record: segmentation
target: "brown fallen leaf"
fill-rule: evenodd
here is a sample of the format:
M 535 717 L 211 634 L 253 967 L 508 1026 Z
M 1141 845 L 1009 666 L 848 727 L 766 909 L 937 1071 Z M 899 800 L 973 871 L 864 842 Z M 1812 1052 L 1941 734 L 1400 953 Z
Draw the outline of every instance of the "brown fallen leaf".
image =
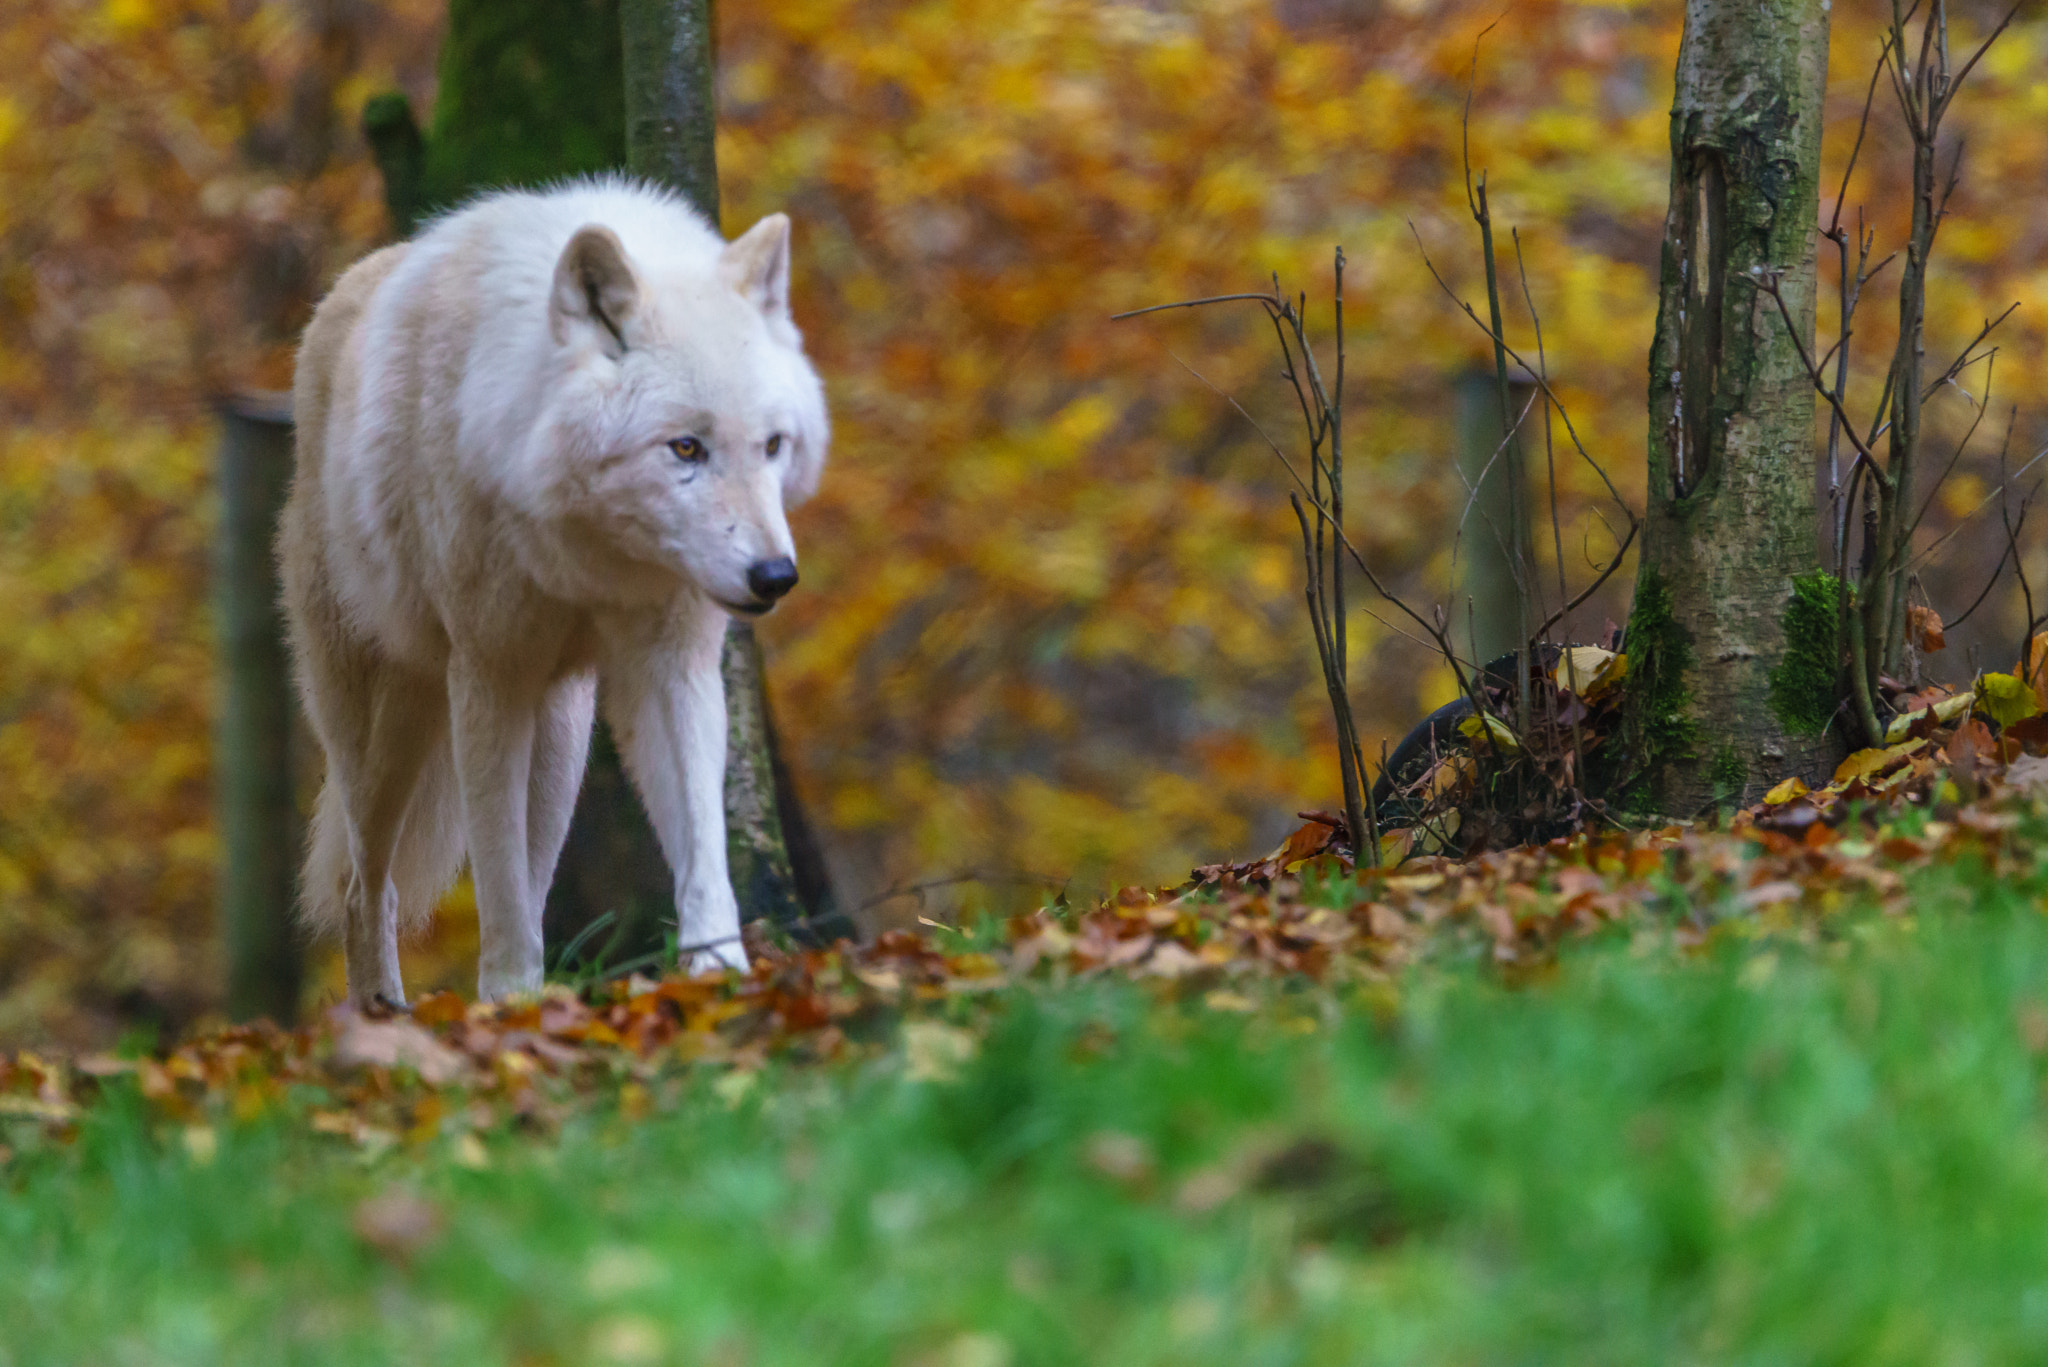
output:
M 2048 757 L 2021 755 L 2008 765 L 2004 775 L 2004 782 L 2010 787 L 2026 790 L 2048 787 Z
M 1924 653 L 1935 653 L 1945 648 L 1945 637 L 1942 619 L 1931 607 L 1917 605 L 1907 608 L 1907 628 L 1916 649 Z
M 463 1057 L 439 1041 L 434 1035 L 407 1019 L 373 1020 L 347 1007 L 340 1007 L 332 1014 L 339 1027 L 333 1044 L 336 1064 L 346 1067 L 373 1066 L 410 1068 L 428 1085 L 444 1086 L 462 1076 L 466 1067 Z
M 391 1186 L 360 1202 L 353 1213 L 351 1226 L 358 1238 L 380 1255 L 401 1266 L 408 1266 L 419 1251 L 439 1237 L 445 1222 L 440 1208 L 408 1187 Z
M 1155 1164 L 1150 1147 L 1142 1138 L 1118 1131 L 1102 1131 L 1090 1136 L 1084 1150 L 1084 1159 L 1088 1166 L 1099 1174 L 1122 1185 L 1133 1186 L 1142 1184 L 1152 1176 Z

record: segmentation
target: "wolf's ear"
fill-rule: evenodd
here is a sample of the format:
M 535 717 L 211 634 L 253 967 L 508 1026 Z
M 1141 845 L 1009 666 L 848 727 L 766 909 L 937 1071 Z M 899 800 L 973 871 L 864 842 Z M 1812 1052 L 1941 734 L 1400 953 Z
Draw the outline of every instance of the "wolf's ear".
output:
M 565 248 L 555 270 L 550 300 L 550 328 L 555 341 L 566 345 L 587 329 L 603 353 L 615 360 L 625 354 L 627 329 L 638 306 L 640 290 L 638 279 L 618 237 L 603 225 L 591 224 L 578 229 Z
M 789 321 L 790 222 L 786 215 L 777 213 L 768 215 L 724 248 L 719 267 L 721 278 L 771 320 Z

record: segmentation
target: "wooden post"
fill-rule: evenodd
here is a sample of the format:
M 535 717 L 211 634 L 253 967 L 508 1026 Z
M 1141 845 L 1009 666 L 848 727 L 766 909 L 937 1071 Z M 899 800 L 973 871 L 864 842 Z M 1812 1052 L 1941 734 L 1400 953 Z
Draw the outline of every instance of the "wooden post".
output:
M 1525 574 L 1533 574 L 1528 516 L 1521 514 L 1511 481 L 1526 448 L 1519 435 L 1504 448 L 1496 374 L 1490 370 L 1473 369 L 1456 381 L 1456 418 L 1460 482 L 1457 490 L 1462 523 L 1452 640 L 1471 651 L 1473 663 L 1483 665 L 1521 646 L 1516 559 L 1518 555 Z M 1532 377 L 1515 367 L 1509 371 L 1510 404 L 1518 417 L 1533 393 Z M 1540 409 L 1531 413 L 1531 422 L 1540 421 Z
M 295 1015 L 302 981 L 302 957 L 291 914 L 302 835 L 292 774 L 293 695 L 272 540 L 293 471 L 290 402 L 286 394 L 246 393 L 222 402 L 217 471 L 219 522 L 216 538 L 216 608 L 223 680 L 215 768 L 223 853 L 220 880 L 220 922 L 227 958 L 227 1007 L 235 1020 L 264 1016 L 288 1025 Z

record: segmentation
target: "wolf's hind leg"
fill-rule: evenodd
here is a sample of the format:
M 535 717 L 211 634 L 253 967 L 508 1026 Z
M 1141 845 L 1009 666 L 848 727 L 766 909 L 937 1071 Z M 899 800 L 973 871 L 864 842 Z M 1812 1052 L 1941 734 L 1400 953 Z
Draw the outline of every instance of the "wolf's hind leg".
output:
M 439 741 L 429 749 L 408 804 L 391 862 L 391 879 L 397 891 L 399 933 L 404 935 L 425 926 L 438 902 L 459 874 L 464 853 L 460 796 L 454 772 L 452 753 L 444 725 Z
M 490 1000 L 539 990 L 544 966 L 540 906 L 533 893 L 529 839 L 529 778 L 534 760 L 537 702 L 546 694 L 536 685 L 531 693 L 512 688 L 458 656 L 450 665 L 448 679 L 453 749 L 479 917 L 479 997 Z
M 446 704 L 433 681 L 382 670 L 370 688 L 371 714 L 355 754 L 330 754 L 330 784 L 338 783 L 346 824 L 350 870 L 344 898 L 344 950 L 350 999 L 361 1006 L 380 999 L 396 1006 L 405 1001 L 397 949 L 399 891 L 391 876 L 395 856 L 424 762 L 445 744 Z
M 537 715 L 528 793 L 528 872 L 534 906 L 543 907 L 566 839 L 587 762 L 596 704 L 596 675 L 593 669 L 565 677 L 549 687 Z

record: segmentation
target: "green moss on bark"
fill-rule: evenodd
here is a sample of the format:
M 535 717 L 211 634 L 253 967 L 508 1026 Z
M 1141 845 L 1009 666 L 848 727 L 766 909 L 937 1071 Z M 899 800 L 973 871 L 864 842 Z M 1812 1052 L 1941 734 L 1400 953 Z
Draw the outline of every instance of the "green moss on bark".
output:
M 1748 770 L 1733 743 L 1724 741 L 1715 753 L 1709 772 L 1717 806 L 1726 806 L 1740 802 L 1748 782 Z
M 523 186 L 624 167 L 627 159 L 622 48 L 618 0 L 450 0 L 447 32 L 438 67 L 439 89 L 428 134 L 423 139 L 402 94 L 378 95 L 364 109 L 364 129 L 386 179 L 387 201 L 396 235 L 408 236 L 421 219 L 490 187 Z
M 1840 707 L 1843 651 L 1838 618 L 1840 580 L 1822 569 L 1793 577 L 1793 591 L 1782 618 L 1784 653 L 1779 664 L 1769 671 L 1770 703 L 1774 715 L 1790 735 L 1818 736 L 1824 733 Z
M 1615 756 L 1616 778 L 1626 785 L 1625 800 L 1628 808 L 1650 810 L 1654 805 L 1652 795 L 1663 770 L 1670 762 L 1695 758 L 1700 729 L 1689 713 L 1691 699 L 1687 676 L 1695 659 L 1691 639 L 1674 617 L 1671 592 L 1661 576 L 1647 569 L 1639 580 L 1625 639 L 1628 668 L 1625 683 L 1630 692 L 1625 754 Z

